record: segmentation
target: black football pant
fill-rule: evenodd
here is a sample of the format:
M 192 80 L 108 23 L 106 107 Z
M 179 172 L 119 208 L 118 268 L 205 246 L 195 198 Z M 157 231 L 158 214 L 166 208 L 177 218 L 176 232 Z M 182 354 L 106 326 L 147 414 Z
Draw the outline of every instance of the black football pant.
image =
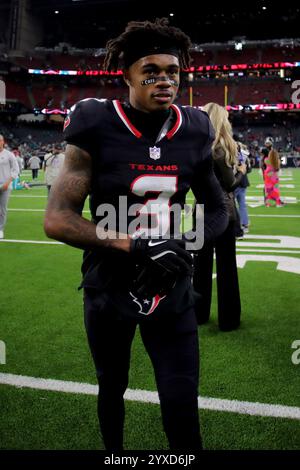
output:
M 231 220 L 226 229 L 214 242 L 204 245 L 203 249 L 199 251 L 194 261 L 194 274 L 193 283 L 195 291 L 201 295 L 201 297 L 196 306 L 196 315 L 199 324 L 204 323 L 209 319 L 210 314 L 212 291 L 213 256 L 215 249 L 216 257 L 217 285 L 218 311 L 218 318 L 219 328 L 224 331 L 228 331 L 237 328 L 240 323 L 241 307 L 236 257 L 235 222 Z
M 201 441 L 197 401 L 199 373 L 199 358 L 197 325 L 194 310 L 190 309 L 181 315 L 164 319 L 140 322 L 140 331 L 142 339 L 153 365 L 160 401 L 163 424 L 169 443 L 170 449 L 177 450 L 202 449 Z M 125 412 L 123 396 L 128 384 L 128 376 L 130 361 L 130 351 L 137 324 L 136 320 L 119 316 L 112 309 L 107 307 L 106 300 L 98 296 L 95 290 L 85 288 L 84 299 L 85 323 L 89 344 L 95 364 L 99 384 L 98 407 L 98 415 L 104 444 L 107 450 L 123 450 L 123 429 Z

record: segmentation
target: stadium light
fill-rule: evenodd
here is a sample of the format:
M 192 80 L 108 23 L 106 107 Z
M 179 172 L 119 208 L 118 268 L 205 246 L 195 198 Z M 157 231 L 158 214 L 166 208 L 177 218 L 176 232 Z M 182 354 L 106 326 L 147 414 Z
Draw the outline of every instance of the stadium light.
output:
M 235 45 L 235 50 L 242 50 L 243 48 L 243 43 L 241 42 L 236 42 Z

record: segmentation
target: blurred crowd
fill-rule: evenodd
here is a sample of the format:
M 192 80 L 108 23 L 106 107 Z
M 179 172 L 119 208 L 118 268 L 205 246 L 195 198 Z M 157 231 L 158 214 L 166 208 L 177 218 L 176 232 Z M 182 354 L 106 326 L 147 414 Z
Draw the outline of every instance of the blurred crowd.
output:
M 63 152 L 66 146 L 62 140 L 62 131 L 60 126 L 51 127 L 41 123 L 19 124 L 0 124 L 0 132 L 5 138 L 6 146 L 23 160 L 23 168 L 30 168 L 29 161 L 32 157 L 38 157 L 40 161 L 40 169 L 43 165 L 45 155 L 52 151 L 53 146 L 58 146 Z M 261 149 L 263 148 L 266 137 L 272 137 L 275 146 L 279 153 L 283 152 L 295 157 L 295 161 L 300 160 L 300 145 L 296 141 L 292 131 L 278 126 L 257 128 L 250 126 L 233 126 L 235 140 L 241 142 L 248 147 L 249 155 L 249 159 L 252 167 L 258 168 L 261 157 Z
M 61 130 L 46 129 L 37 125 L 32 126 L 21 125 L 13 126 L 2 125 L 2 127 L 0 122 L 0 133 L 5 137 L 6 148 L 15 154 L 19 158 L 22 163 L 22 169 L 32 169 L 36 166 L 36 162 L 39 161 L 38 169 L 43 167 L 45 156 L 53 151 L 54 148 L 57 148 L 64 153 L 65 145 L 62 141 L 62 134 Z

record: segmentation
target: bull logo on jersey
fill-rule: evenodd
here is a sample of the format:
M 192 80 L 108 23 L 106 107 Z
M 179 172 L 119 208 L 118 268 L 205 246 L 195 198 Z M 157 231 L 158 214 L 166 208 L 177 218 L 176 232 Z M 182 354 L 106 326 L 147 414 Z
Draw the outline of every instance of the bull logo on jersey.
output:
M 150 147 L 149 150 L 149 154 L 150 158 L 156 160 L 160 158 L 161 156 L 161 149 L 155 146 L 154 147 Z
M 161 297 L 158 295 L 154 296 L 156 297 L 149 298 L 139 299 L 131 292 L 129 292 L 129 293 L 133 299 L 133 303 L 134 302 L 138 305 L 139 309 L 139 313 L 146 316 L 152 314 L 159 304 L 161 300 L 165 298 L 165 296 Z

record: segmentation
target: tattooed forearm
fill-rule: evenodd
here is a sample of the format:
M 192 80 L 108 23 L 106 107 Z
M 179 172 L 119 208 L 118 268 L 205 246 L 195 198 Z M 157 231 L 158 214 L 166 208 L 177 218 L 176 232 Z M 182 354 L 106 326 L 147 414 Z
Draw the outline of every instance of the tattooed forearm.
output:
M 65 186 L 65 190 L 67 194 L 71 194 L 75 192 L 77 193 L 77 197 L 81 198 L 85 198 L 90 189 L 89 181 L 86 180 L 86 175 L 82 175 L 78 174 L 79 175 L 75 175 L 67 180 Z
M 85 174 L 71 174 L 67 175 L 61 175 L 64 177 L 59 179 L 51 189 L 51 195 L 49 201 L 48 207 L 51 209 L 58 210 L 71 209 L 80 214 L 82 210 L 85 200 L 88 195 L 90 191 L 90 184 Z M 64 198 L 59 196 L 64 195 Z
M 88 153 L 72 145 L 67 145 L 66 156 L 63 168 L 60 174 L 52 188 L 48 206 L 49 210 L 57 210 L 72 209 L 78 212 L 81 207 L 83 206 L 84 202 L 90 191 L 91 175 L 91 158 Z
M 44 225 L 46 234 L 51 238 L 57 239 L 71 245 L 80 248 L 108 247 L 129 251 L 129 240 L 119 239 L 112 234 L 109 239 L 101 240 L 97 237 L 95 224 L 85 219 L 81 216 L 84 203 L 90 191 L 91 185 L 91 157 L 84 151 L 74 146 L 67 146 L 66 158 L 64 166 L 58 178 L 52 188 L 46 213 Z

